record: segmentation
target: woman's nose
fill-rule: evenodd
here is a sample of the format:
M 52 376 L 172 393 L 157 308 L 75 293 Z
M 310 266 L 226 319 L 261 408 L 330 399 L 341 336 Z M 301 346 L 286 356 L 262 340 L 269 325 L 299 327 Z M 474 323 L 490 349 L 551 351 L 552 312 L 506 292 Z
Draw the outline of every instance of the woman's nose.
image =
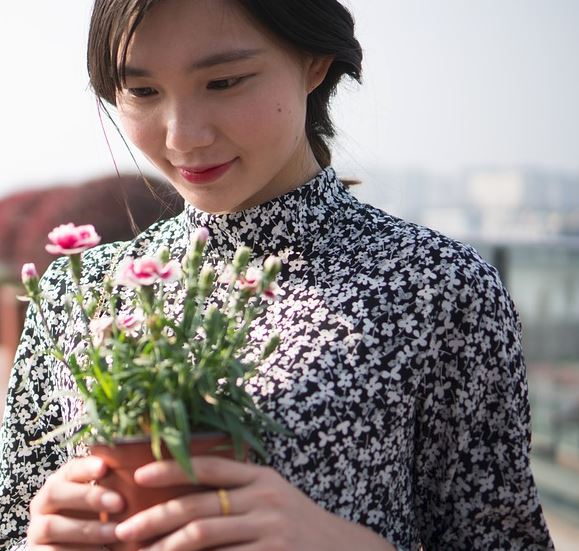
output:
M 194 106 L 191 102 L 172 107 L 167 120 L 166 129 L 166 145 L 167 149 L 184 153 L 190 152 L 191 150 L 202 147 L 207 147 L 213 144 L 215 140 L 215 129 L 210 120 L 209 113 L 198 106 Z

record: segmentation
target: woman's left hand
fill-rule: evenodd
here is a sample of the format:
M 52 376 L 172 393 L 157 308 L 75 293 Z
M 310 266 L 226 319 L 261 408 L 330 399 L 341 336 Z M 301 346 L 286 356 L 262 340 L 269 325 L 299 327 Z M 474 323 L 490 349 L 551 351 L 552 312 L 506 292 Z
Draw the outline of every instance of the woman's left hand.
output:
M 116 536 L 123 541 L 142 541 L 163 535 L 165 536 L 147 549 L 151 551 L 212 550 L 226 549 L 230 551 L 314 551 L 363 549 L 367 551 L 386 551 L 395 549 L 369 529 L 352 523 L 327 512 L 290 484 L 271 468 L 214 457 L 197 457 L 192 459 L 194 471 L 200 485 L 216 489 L 197 493 L 174 499 L 141 512 L 117 526 Z M 135 472 L 135 480 L 140 486 L 159 487 L 188 483 L 187 477 L 174 460 L 148 464 Z M 230 510 L 225 516 L 218 490 L 224 488 Z

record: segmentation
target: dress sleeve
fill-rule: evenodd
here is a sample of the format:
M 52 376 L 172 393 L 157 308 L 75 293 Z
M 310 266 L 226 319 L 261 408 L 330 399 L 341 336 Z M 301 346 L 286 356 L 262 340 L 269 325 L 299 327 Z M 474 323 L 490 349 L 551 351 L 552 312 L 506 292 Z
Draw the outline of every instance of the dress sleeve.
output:
M 521 349 L 520 324 L 511 299 L 492 268 L 482 265 L 475 277 L 466 278 L 457 273 L 449 275 L 451 283 L 442 298 L 438 327 L 440 348 L 423 381 L 421 403 L 417 417 L 415 479 L 417 483 L 415 503 L 422 540 L 425 551 L 484 550 L 492 549 L 536 551 L 552 550 L 553 546 L 546 527 L 530 467 L 530 419 L 525 366 Z
M 39 321 L 34 307 L 29 307 L 23 332 L 10 378 L 3 423 L 0 429 L 0 550 L 26 549 L 25 535 L 29 520 L 29 504 L 48 476 L 67 460 L 67 451 L 53 442 L 41 445 L 34 444 L 35 440 L 60 425 L 60 410 L 56 403 L 49 406 L 46 412 L 41 411 L 54 391 L 58 365 L 47 352 L 50 345 L 45 329 Z M 58 327 L 59 315 L 54 305 L 60 292 L 52 283 L 47 290 L 52 305 L 46 309 L 45 313 L 49 326 Z M 50 276 L 43 281 L 50 283 Z

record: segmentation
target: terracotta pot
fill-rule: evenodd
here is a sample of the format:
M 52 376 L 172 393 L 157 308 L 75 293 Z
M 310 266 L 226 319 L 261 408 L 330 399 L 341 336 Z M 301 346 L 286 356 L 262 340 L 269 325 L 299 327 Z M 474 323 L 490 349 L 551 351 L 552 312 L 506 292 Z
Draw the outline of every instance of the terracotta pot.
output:
M 176 497 L 206 490 L 207 488 L 190 484 L 159 488 L 147 488 L 135 485 L 133 476 L 136 469 L 148 463 L 155 461 L 150 446 L 150 440 L 141 439 L 117 443 L 114 447 L 103 445 L 90 445 L 91 454 L 102 458 L 108 467 L 108 471 L 104 478 L 98 481 L 98 484 L 113 490 L 123 496 L 126 506 L 121 513 L 114 514 L 100 513 L 100 519 L 103 523 L 109 521 L 121 522 L 138 512 Z M 193 435 L 190 447 L 191 455 L 212 455 L 231 459 L 235 458 L 234 451 L 230 437 L 221 433 L 201 433 Z M 146 542 L 132 543 L 120 543 L 106 546 L 113 551 L 132 551 L 154 542 L 151 540 Z M 168 450 L 163 449 L 163 458 L 171 458 Z

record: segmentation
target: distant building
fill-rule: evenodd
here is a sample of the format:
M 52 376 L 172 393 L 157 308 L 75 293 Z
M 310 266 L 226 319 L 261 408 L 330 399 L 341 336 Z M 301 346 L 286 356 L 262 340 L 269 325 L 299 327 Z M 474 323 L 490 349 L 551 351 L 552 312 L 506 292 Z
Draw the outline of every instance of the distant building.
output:
M 565 174 L 530 168 L 474 168 L 463 172 L 443 175 L 414 170 L 376 174 L 380 181 L 380 186 L 370 182 L 355 189 L 355 193 L 362 199 L 386 210 L 397 216 L 428 226 L 455 237 L 462 238 L 503 239 L 507 238 L 531 241 L 554 236 L 579 236 L 579 174 Z

